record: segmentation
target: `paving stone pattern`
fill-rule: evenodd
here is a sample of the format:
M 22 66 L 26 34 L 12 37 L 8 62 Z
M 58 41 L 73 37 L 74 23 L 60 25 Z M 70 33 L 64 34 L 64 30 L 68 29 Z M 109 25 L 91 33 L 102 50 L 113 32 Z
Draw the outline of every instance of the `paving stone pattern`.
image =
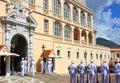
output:
M 34 77 L 33 77 L 30 75 L 23 77 L 20 76 L 20 74 L 8 77 L 3 76 L 1 77 L 0 78 L 0 83 L 69 83 L 69 77 L 70 79 L 69 74 L 57 74 L 53 73 L 50 75 L 46 74 L 36 73 Z M 111 74 L 111 80 L 110 78 L 111 82 L 111 83 L 115 83 L 115 74 L 113 74 L 115 73 Z M 101 75 L 99 72 L 98 77 L 98 79 L 99 83 L 103 83 L 101 81 Z M 86 75 L 85 77 L 85 83 L 86 81 Z M 120 81 L 118 82 L 120 83 Z M 78 77 L 79 79 L 79 76 Z
M 28 76 L 23 77 L 16 75 L 8 77 L 2 76 L 0 79 L 0 83 L 45 83 L 45 82 L 35 78 Z

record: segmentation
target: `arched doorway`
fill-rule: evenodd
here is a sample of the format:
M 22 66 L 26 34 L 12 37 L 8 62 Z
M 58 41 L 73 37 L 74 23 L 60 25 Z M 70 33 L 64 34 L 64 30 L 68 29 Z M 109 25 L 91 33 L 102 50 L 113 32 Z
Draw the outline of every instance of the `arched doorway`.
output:
M 28 49 L 28 45 L 27 41 L 23 35 L 17 34 L 15 35 L 14 35 L 11 41 L 11 52 L 16 53 L 20 55 L 19 57 L 11 57 L 11 66 L 10 67 L 11 71 L 16 71 L 16 72 L 20 71 L 20 62 L 22 57 L 27 57 L 27 49 L 28 51 L 27 47 Z

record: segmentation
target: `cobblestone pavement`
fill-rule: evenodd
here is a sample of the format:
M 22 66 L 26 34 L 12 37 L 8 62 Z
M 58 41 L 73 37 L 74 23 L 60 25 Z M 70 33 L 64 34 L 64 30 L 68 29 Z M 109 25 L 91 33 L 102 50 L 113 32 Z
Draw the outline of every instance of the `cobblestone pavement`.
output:
M 4 76 L 0 77 L 0 83 L 69 83 L 69 74 L 56 74 L 54 73 L 50 75 L 46 74 L 36 73 L 34 77 L 31 76 L 31 75 L 23 77 L 22 77 L 18 74 L 19 75 L 9 76 L 11 77 L 6 77 Z M 111 83 L 115 83 L 115 75 L 113 74 L 111 74 L 111 79 L 110 77 Z M 98 79 L 99 83 L 101 83 L 101 74 L 98 74 Z M 85 83 L 86 81 L 86 75 L 85 77 Z M 120 81 L 118 82 L 120 83 Z
M 70 74 L 60 74 L 62 75 L 58 74 L 53 74 L 49 75 L 45 74 L 47 75 L 43 74 L 37 73 L 34 78 L 41 79 L 39 80 L 44 80 L 45 82 L 46 83 L 69 83 L 69 78 L 70 80 L 69 75 Z M 110 81 L 111 79 L 111 83 L 115 83 L 115 75 L 113 74 L 111 74 Z M 101 83 L 102 83 L 101 80 L 101 75 L 99 72 L 98 77 L 98 82 Z M 86 75 L 85 77 L 85 83 L 86 83 Z M 79 79 L 79 76 L 78 77 Z M 109 80 L 109 79 L 108 78 L 108 80 Z M 119 83 L 120 83 L 120 82 L 119 81 Z
M 38 79 L 36 79 L 32 77 L 28 76 L 22 77 L 18 75 L 13 75 L 15 76 L 6 77 L 4 76 L 0 77 L 0 83 L 45 83 L 45 82 Z

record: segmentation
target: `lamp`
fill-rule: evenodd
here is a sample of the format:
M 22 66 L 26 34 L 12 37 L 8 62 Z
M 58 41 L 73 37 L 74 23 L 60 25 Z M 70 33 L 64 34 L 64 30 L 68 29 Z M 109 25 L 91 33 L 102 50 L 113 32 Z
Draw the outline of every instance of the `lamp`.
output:
M 43 52 L 42 57 L 43 59 L 45 47 L 43 43 L 42 48 Z
M 43 43 L 42 48 L 43 52 L 42 57 L 45 62 L 45 73 L 47 74 L 48 71 L 46 58 L 44 58 L 44 53 L 45 47 Z

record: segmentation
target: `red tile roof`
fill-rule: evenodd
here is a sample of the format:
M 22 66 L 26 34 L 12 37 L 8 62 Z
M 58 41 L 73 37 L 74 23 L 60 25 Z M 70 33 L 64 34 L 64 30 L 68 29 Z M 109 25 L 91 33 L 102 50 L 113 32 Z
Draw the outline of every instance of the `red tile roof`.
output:
M 0 50 L 2 50 L 3 49 L 5 45 L 0 45 Z
M 44 50 L 44 51 L 41 56 L 43 55 L 43 57 L 49 57 L 50 55 L 53 51 L 51 50 Z M 54 53 L 53 52 L 53 54 L 54 54 Z
M 0 50 L 2 50 L 5 46 L 6 51 L 9 52 L 11 51 L 6 47 L 8 46 L 4 45 L 0 45 Z

